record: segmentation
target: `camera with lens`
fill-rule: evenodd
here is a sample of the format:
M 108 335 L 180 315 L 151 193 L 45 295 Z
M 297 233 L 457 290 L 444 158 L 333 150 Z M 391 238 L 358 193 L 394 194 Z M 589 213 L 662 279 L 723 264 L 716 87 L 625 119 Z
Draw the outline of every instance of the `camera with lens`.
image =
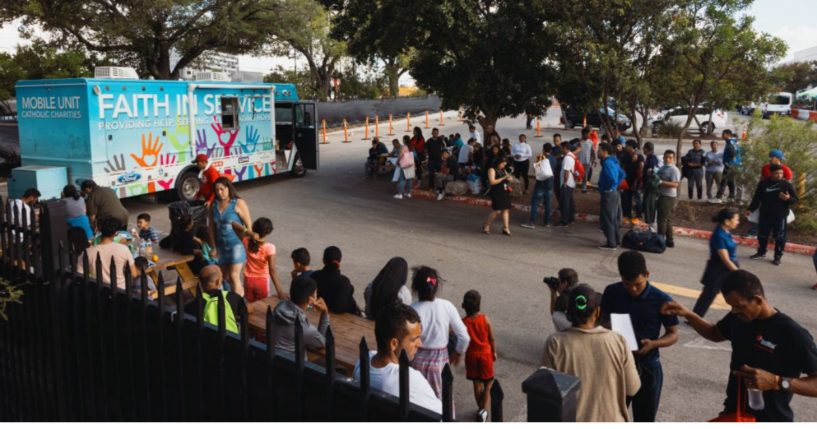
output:
M 543 281 L 549 288 L 554 290 L 558 290 L 560 285 L 560 280 L 556 277 L 551 277 L 544 277 Z

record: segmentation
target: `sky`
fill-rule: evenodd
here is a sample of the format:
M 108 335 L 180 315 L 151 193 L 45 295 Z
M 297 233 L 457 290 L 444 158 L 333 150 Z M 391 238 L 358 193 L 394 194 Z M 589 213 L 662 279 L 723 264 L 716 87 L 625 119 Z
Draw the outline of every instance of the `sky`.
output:
M 795 51 L 817 46 L 817 0 L 756 0 L 746 13 L 755 16 L 755 29 L 783 39 L 788 44 L 789 49 L 784 60 L 791 60 Z M 290 68 L 293 64 L 293 59 L 280 58 L 240 56 L 239 65 L 241 69 L 251 71 L 266 72 L 278 65 Z M 19 36 L 17 30 L 19 22 L 12 22 L 0 28 L 0 52 L 13 52 L 18 43 L 25 43 Z M 298 67 L 305 67 L 304 62 L 298 61 Z

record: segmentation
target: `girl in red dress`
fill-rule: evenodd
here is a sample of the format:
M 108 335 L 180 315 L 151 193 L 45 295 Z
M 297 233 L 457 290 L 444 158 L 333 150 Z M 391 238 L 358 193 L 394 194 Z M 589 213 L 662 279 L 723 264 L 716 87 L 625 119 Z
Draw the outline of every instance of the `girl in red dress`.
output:
M 463 320 L 471 340 L 465 355 L 466 377 L 473 382 L 475 399 L 479 408 L 477 418 L 483 422 L 487 421 L 488 415 L 488 407 L 490 403 L 490 391 L 494 377 L 493 365 L 497 358 L 495 343 L 491 324 L 487 317 L 480 312 L 481 296 L 476 290 L 469 290 L 464 296 L 462 306 L 467 315 Z

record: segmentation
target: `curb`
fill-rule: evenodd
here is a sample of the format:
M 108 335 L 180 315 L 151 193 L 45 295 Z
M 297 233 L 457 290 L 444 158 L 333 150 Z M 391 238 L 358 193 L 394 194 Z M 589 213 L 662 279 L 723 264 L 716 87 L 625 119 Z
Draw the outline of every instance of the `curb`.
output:
M 677 236 L 707 240 L 711 237 L 712 232 L 708 231 L 684 227 L 673 227 L 673 232 Z M 454 196 L 446 195 L 445 200 L 476 206 L 485 207 L 490 207 L 491 200 L 469 196 Z M 817 251 L 817 247 L 794 243 L 787 243 L 785 247 L 785 251 L 791 253 L 809 256 L 814 255 Z M 412 197 L 428 200 L 436 200 L 436 193 L 428 190 L 412 189 Z M 738 244 L 747 247 L 758 248 L 759 244 L 757 238 L 734 237 L 734 241 Z M 597 215 L 582 213 L 576 213 L 576 220 L 588 222 L 599 222 L 599 216 Z M 530 212 L 530 206 L 513 202 L 512 208 L 524 212 Z M 773 248 L 773 243 L 769 243 L 769 248 Z

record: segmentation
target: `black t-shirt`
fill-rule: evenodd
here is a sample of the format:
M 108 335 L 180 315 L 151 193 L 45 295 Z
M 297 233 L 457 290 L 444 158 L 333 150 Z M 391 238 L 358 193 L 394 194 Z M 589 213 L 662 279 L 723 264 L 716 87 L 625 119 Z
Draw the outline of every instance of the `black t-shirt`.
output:
M 438 165 L 442 163 L 442 152 L 445 147 L 442 137 L 434 138 L 432 137 L 426 141 L 425 148 L 429 161 Z
M 765 370 L 782 377 L 798 378 L 803 374 L 812 375 L 817 374 L 817 347 L 809 332 L 788 316 L 778 311 L 775 315 L 765 320 L 755 320 L 751 322 L 744 322 L 731 313 L 717 323 L 717 330 L 732 343 L 730 370 L 734 371 L 744 365 Z M 763 392 L 765 408 L 759 411 L 746 408 L 746 411 L 754 415 L 758 421 L 772 422 L 779 421 L 793 421 L 793 413 L 789 405 L 792 397 L 790 393 L 780 390 Z M 736 408 L 736 395 L 737 381 L 730 371 L 727 389 L 727 397 L 724 403 L 724 412 L 734 412 Z
M 183 255 L 195 255 L 194 250 L 201 250 L 201 246 L 195 241 L 192 233 L 188 231 L 180 231 L 175 237 L 173 243 L 173 250 Z M 188 266 L 193 273 L 193 274 L 197 275 L 206 264 L 206 263 L 202 257 L 197 255 L 194 260 L 188 263 Z
M 638 154 L 635 160 L 633 160 L 631 155 L 625 154 L 624 158 L 624 162 L 622 166 L 626 174 L 626 179 L 629 186 L 633 187 L 638 178 L 639 165 L 645 161 L 642 155 Z

